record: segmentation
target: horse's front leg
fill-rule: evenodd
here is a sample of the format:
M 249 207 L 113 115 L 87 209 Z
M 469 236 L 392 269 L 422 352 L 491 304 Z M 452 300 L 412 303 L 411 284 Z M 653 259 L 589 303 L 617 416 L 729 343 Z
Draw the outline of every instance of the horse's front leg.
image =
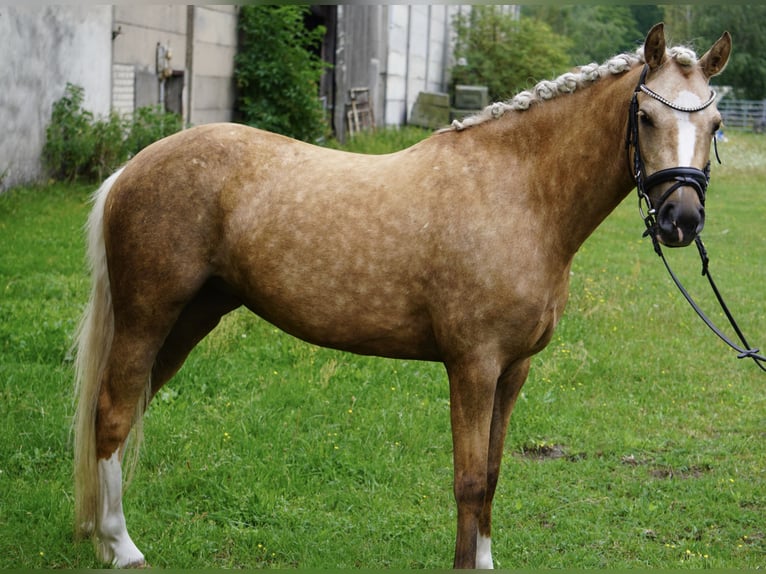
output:
M 480 524 L 488 491 L 488 459 L 494 400 L 500 369 L 490 361 L 477 360 L 473 362 L 463 362 L 458 365 L 447 365 L 450 385 L 450 407 L 453 442 L 454 474 L 454 493 L 457 505 L 457 529 L 454 564 L 454 568 L 475 568 L 477 564 L 477 549 L 481 540 Z
M 500 378 L 496 387 L 489 441 L 487 480 L 487 490 L 481 515 L 479 521 L 479 526 L 477 544 L 476 568 L 493 569 L 491 546 L 492 503 L 498 481 L 504 446 L 508 425 L 513 407 L 529 372 L 530 359 L 526 358 L 516 363 L 506 370 Z

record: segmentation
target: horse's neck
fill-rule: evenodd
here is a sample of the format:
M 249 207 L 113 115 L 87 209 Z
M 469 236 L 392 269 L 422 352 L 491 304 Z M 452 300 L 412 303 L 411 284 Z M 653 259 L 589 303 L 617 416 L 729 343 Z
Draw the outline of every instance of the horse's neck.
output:
M 539 104 L 534 108 L 497 123 L 505 123 L 510 131 L 502 139 L 512 142 L 513 152 L 522 158 L 519 164 L 523 173 L 515 193 L 527 194 L 531 200 L 526 204 L 540 208 L 537 216 L 545 221 L 550 240 L 561 249 L 561 257 L 570 259 L 585 240 L 630 191 L 633 185 L 627 165 L 624 145 L 630 99 L 637 77 L 635 70 L 622 75 L 605 78 L 581 91 Z

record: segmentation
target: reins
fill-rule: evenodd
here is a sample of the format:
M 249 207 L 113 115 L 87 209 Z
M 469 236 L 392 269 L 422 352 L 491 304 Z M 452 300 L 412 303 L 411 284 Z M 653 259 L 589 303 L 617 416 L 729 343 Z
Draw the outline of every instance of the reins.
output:
M 644 175 L 644 162 L 640 154 L 638 120 L 638 105 L 637 96 L 641 92 L 676 110 L 691 113 L 705 109 L 715 101 L 716 93 L 711 90 L 710 98 L 698 107 L 685 107 L 676 105 L 647 87 L 645 82 L 649 67 L 645 65 L 631 100 L 626 145 L 629 167 L 631 150 L 633 151 L 633 160 L 631 173 L 636 184 L 640 214 L 646 226 L 646 230 L 643 235 L 651 238 L 655 252 L 661 259 L 671 278 L 681 293 L 700 318 L 721 340 L 738 353 L 738 359 L 751 358 L 762 371 L 766 372 L 766 356 L 760 354 L 760 349 L 751 347 L 725 302 L 709 270 L 709 257 L 700 236 L 696 236 L 695 241 L 702 264 L 702 275 L 706 277 L 718 302 L 740 341 L 741 345 L 731 340 L 704 312 L 692 297 L 669 265 L 657 236 L 655 216 L 663 203 L 675 190 L 682 186 L 692 187 L 696 191 L 703 206 L 705 202 L 705 195 L 710 177 L 710 162 L 701 170 L 691 167 L 677 167 L 661 170 L 648 176 Z M 659 183 L 674 182 L 657 202 L 657 206 L 653 206 L 647 191 Z M 717 162 L 721 163 L 717 147 L 717 141 L 713 137 Z

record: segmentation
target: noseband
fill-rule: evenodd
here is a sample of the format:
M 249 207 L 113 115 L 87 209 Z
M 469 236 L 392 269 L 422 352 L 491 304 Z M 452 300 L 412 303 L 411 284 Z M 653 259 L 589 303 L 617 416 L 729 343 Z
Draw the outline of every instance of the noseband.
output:
M 693 188 L 698 195 L 701 205 L 705 205 L 705 195 L 710 177 L 710 160 L 703 170 L 692 167 L 681 166 L 660 170 L 648 176 L 645 175 L 645 167 L 639 144 L 639 119 L 638 94 L 642 92 L 674 110 L 691 113 L 703 110 L 710 106 L 716 99 L 716 92 L 712 89 L 710 98 L 700 106 L 694 107 L 679 106 L 653 91 L 644 84 L 650 67 L 645 65 L 633 94 L 630 106 L 626 145 L 628 164 L 630 165 L 631 148 L 633 153 L 633 163 L 631 173 L 636 185 L 639 198 L 639 209 L 649 232 L 654 229 L 656 223 L 654 217 L 668 197 L 679 188 L 685 186 Z M 652 204 L 647 191 L 660 184 L 669 182 L 673 183 L 661 196 L 656 205 Z M 716 157 L 718 157 L 716 144 Z

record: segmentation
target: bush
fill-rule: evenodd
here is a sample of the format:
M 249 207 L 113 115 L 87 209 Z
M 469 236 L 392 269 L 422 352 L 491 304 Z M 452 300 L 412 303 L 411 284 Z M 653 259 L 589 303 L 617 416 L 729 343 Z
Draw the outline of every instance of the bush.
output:
M 291 5 L 271 6 L 251 5 L 241 7 L 239 18 L 239 51 L 235 58 L 235 78 L 238 90 L 238 111 L 241 121 L 250 125 L 306 141 L 314 141 L 326 135 L 329 130 L 318 95 L 318 83 L 327 64 L 313 52 L 320 45 L 325 32 L 324 26 L 308 31 L 303 23 L 308 7 Z
M 53 104 L 51 121 L 46 130 L 46 141 L 43 151 L 43 160 L 52 177 L 57 180 L 72 181 L 76 180 L 80 174 L 87 171 L 96 146 L 92 127 L 93 119 L 93 114 L 83 109 L 84 90 L 82 87 L 67 83 L 64 96 Z
M 125 143 L 129 157 L 134 156 L 145 147 L 156 141 L 181 130 L 183 126 L 181 117 L 177 114 L 166 112 L 159 106 L 147 106 L 139 108 L 135 111 Z
M 82 87 L 67 82 L 64 96 L 53 104 L 51 121 L 46 130 L 46 142 L 43 149 L 43 163 L 51 179 L 70 182 L 81 181 L 99 181 L 149 144 L 182 129 L 181 118 L 174 114 L 164 112 L 159 106 L 139 108 L 131 120 L 112 111 L 106 119 L 96 119 L 93 113 L 83 108 L 84 91 Z

